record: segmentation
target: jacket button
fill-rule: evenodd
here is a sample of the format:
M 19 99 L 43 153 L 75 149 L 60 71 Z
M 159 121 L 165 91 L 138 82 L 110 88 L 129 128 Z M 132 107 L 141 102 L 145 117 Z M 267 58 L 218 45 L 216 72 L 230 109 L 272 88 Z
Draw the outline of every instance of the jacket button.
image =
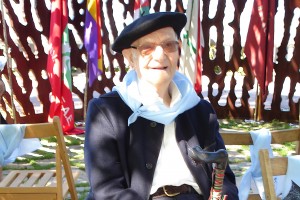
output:
M 154 128 L 155 126 L 156 128 L 157 123 L 155 122 L 151 122 L 150 125 L 150 127 Z
M 146 163 L 146 168 L 148 169 L 152 169 L 153 165 L 150 163 Z

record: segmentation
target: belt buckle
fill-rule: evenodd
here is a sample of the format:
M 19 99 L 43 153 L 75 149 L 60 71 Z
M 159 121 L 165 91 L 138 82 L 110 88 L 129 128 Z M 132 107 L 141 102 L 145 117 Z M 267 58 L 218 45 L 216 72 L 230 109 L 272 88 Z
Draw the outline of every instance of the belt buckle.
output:
M 171 197 L 172 197 L 176 196 L 180 194 L 180 192 L 174 193 L 168 193 L 165 187 L 166 186 L 163 186 L 163 190 L 166 196 Z

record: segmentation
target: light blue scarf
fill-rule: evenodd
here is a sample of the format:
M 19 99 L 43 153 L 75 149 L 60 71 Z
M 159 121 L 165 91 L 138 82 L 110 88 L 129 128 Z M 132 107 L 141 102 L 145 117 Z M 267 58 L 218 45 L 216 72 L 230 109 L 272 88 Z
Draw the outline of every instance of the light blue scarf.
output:
M 248 198 L 251 187 L 251 180 L 253 179 L 256 185 L 259 194 L 262 199 L 266 199 L 264 197 L 264 190 L 262 182 L 261 171 L 259 157 L 259 150 L 262 149 L 268 149 L 270 155 L 273 156 L 273 154 L 271 146 L 271 133 L 269 129 L 263 129 L 265 128 L 257 130 L 250 131 L 250 134 L 254 145 L 250 145 L 250 149 L 251 165 L 248 169 L 243 176 L 239 185 L 238 192 L 239 190 L 239 200 L 247 200 Z
M 130 70 L 125 76 L 123 80 L 119 85 L 114 87 L 113 90 L 118 92 L 122 99 L 131 109 L 133 113 L 128 119 L 128 125 L 136 121 L 137 117 L 141 117 L 160 123 L 164 124 L 168 124 L 174 120 L 178 115 L 191 108 L 198 104 L 200 100 L 193 87 L 189 80 L 182 74 L 176 71 L 173 82 L 180 92 L 180 96 L 179 100 L 174 102 L 174 104 L 169 107 L 164 105 L 158 98 L 155 98 L 156 94 L 153 93 L 153 91 L 147 89 L 147 97 L 141 94 L 139 90 L 139 81 L 136 74 L 135 70 Z

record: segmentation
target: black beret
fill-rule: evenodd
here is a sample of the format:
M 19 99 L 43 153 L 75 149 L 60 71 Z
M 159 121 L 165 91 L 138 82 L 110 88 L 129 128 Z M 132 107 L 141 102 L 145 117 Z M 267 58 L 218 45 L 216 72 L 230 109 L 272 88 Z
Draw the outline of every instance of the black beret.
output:
M 112 46 L 112 50 L 121 53 L 123 49 L 130 48 L 130 45 L 136 40 L 152 32 L 162 28 L 168 27 L 172 27 L 179 38 L 182 29 L 185 25 L 187 20 L 185 14 L 177 12 L 157 12 L 151 14 L 145 15 L 140 17 L 124 28 L 123 30 L 114 42 Z

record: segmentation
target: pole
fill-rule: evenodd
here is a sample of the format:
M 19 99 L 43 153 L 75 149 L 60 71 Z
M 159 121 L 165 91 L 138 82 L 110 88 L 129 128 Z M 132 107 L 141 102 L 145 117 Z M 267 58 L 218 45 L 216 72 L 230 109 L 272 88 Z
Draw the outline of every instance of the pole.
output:
M 261 96 L 259 91 L 260 91 L 259 85 L 257 81 L 256 88 L 256 94 L 255 105 L 254 116 L 254 120 L 257 121 L 259 120 L 260 110 L 260 106 L 261 108 L 260 103 L 260 96 Z
M 4 51 L 7 57 L 7 68 L 9 80 L 9 85 L 11 92 L 10 96 L 11 98 L 12 117 L 14 121 L 14 123 L 17 123 L 16 118 L 16 112 L 14 104 L 13 99 L 14 94 L 12 84 L 12 78 L 11 61 L 9 47 L 8 48 L 7 32 L 5 22 L 5 18 L 4 9 L 3 0 L 1 0 L 1 7 L 3 31 L 4 43 L 5 47 Z
M 261 90 L 259 92 L 257 106 L 257 112 L 256 121 L 260 121 L 262 116 L 262 100 L 263 94 Z
M 300 152 L 300 142 L 298 142 L 300 141 L 296 142 L 296 152 Z M 298 118 L 299 122 L 298 120 L 299 126 L 300 129 L 300 99 L 298 102 L 299 107 L 298 111 L 299 119 Z
M 89 79 L 88 81 L 89 75 L 88 63 L 87 61 L 86 68 L 86 80 L 84 94 L 84 106 L 83 110 L 84 114 L 83 112 L 84 121 L 86 120 L 87 104 L 88 98 L 87 100 L 88 89 L 88 85 Z

